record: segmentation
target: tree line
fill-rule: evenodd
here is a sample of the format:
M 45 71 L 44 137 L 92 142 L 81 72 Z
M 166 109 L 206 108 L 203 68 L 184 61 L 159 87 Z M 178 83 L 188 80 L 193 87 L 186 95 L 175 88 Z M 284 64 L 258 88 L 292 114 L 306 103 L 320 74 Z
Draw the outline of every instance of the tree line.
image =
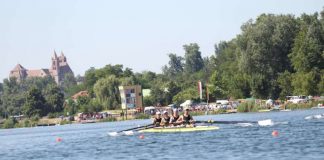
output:
M 216 44 L 214 53 L 210 56 L 202 57 L 198 43 L 183 44 L 183 56 L 173 53 L 168 53 L 169 62 L 163 66 L 160 74 L 149 71 L 134 73 L 131 68 L 124 68 L 121 64 L 113 65 L 109 64 L 101 68 L 91 68 L 85 72 L 83 84 L 77 84 L 76 79 L 82 78 L 66 75 L 62 86 L 57 86 L 50 77 L 28 79 L 18 83 L 14 78 L 6 79 L 0 86 L 0 114 L 3 118 L 6 114 L 12 115 L 23 113 L 29 116 L 34 115 L 44 116 L 49 113 L 66 111 L 72 114 L 79 112 L 95 112 L 107 109 L 120 109 L 120 98 L 118 85 L 141 85 L 143 89 L 151 89 L 150 96 L 144 98 L 144 105 L 167 105 L 173 103 L 179 104 L 188 99 L 200 102 L 197 86 L 199 80 L 204 83 L 203 97 L 202 101 L 229 98 L 245 98 L 252 97 L 264 99 L 270 98 L 275 99 L 283 99 L 289 95 L 324 95 L 324 10 L 319 13 L 309 14 L 302 14 L 299 18 L 292 15 L 261 14 L 254 20 L 249 20 L 241 26 L 241 33 L 231 40 L 227 41 L 222 41 Z M 81 97 L 76 101 L 71 100 L 70 96 L 82 90 L 87 90 L 90 97 Z

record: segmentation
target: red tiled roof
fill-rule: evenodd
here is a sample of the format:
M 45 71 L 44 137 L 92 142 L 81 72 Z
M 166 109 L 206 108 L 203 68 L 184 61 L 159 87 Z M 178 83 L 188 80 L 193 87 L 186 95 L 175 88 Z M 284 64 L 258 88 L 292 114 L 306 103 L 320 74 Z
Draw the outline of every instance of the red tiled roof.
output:
M 18 64 L 17 64 L 12 71 L 26 70 L 22 65 Z
M 88 96 L 88 91 L 81 91 L 77 93 L 70 97 L 72 97 L 72 99 L 76 99 L 81 96 Z
M 27 70 L 27 75 L 31 77 L 42 77 L 50 75 L 49 71 L 47 70 L 49 69 L 41 69 L 39 70 Z

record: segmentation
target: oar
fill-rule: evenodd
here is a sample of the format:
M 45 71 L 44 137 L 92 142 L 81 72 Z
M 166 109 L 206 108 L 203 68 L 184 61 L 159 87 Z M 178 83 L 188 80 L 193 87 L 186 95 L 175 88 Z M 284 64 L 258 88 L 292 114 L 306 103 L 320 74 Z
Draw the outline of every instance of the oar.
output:
M 266 119 L 268 120 L 252 121 L 216 121 L 212 120 L 204 121 L 195 121 L 195 123 L 205 123 L 220 124 L 232 124 L 247 123 L 255 123 L 261 126 L 268 126 L 273 125 L 273 121 L 270 119 Z
M 132 130 L 147 128 L 151 126 L 155 127 L 152 125 L 154 124 L 149 124 L 147 125 L 141 126 L 132 128 L 119 131 L 115 132 L 109 132 L 108 134 L 111 136 L 117 136 L 119 132 L 120 133 L 123 132 L 127 135 L 129 135 L 133 134 Z

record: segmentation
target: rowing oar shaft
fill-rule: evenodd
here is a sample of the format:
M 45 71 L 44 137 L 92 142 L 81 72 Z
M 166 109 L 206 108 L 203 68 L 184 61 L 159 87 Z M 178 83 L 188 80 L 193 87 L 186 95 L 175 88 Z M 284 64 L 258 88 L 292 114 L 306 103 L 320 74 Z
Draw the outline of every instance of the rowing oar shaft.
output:
M 230 124 L 245 123 L 259 123 L 256 121 L 216 121 L 211 120 L 207 121 L 195 121 L 195 123 L 207 123 L 222 124 Z
M 150 125 L 141 126 L 133 128 L 122 130 L 117 132 L 117 133 L 121 133 L 121 132 L 133 130 L 138 129 L 146 128 L 153 125 L 154 124 L 148 124 Z

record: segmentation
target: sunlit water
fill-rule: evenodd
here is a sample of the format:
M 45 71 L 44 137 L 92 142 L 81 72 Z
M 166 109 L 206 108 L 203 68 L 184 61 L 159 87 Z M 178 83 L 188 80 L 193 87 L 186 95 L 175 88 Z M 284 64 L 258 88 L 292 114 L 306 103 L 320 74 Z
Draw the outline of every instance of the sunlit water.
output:
M 221 129 L 212 131 L 184 133 L 144 133 L 144 139 L 140 139 L 138 133 L 132 136 L 123 136 L 111 137 L 106 133 L 134 127 L 146 124 L 150 122 L 149 120 L 142 120 L 88 124 L 78 124 L 58 126 L 33 128 L 12 129 L 0 130 L 0 159 L 6 160 L 29 159 L 37 159 L 41 160 L 48 159 L 74 159 L 78 160 L 91 159 L 170 159 L 176 158 L 181 159 L 287 159 L 324 159 L 324 119 L 304 119 L 308 116 L 313 115 L 323 114 L 324 110 L 319 109 L 315 110 L 308 110 L 285 112 L 251 113 L 223 115 L 201 116 L 195 117 L 195 119 L 202 120 L 254 120 L 271 119 L 277 123 L 274 126 L 262 127 L 256 125 L 247 127 L 235 125 L 218 125 Z M 273 130 L 279 130 L 279 136 L 273 137 L 271 134 Z M 57 142 L 57 137 L 61 138 L 62 142 Z

